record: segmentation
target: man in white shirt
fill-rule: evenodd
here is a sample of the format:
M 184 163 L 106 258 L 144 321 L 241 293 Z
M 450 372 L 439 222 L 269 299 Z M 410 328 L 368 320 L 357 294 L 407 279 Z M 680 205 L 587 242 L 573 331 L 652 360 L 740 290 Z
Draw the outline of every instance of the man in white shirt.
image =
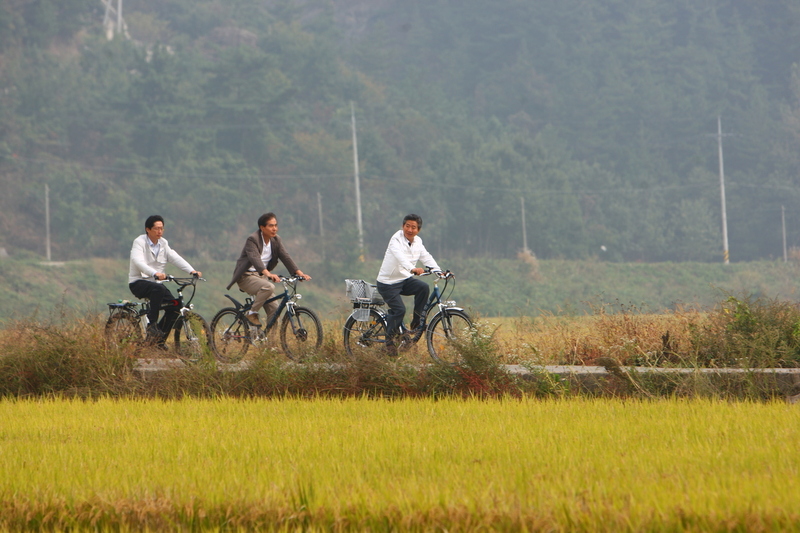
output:
M 430 291 L 429 285 L 413 276 L 423 274 L 425 270 L 416 266 L 419 261 L 436 272 L 442 271 L 432 256 L 426 249 L 418 235 L 422 225 L 422 218 L 414 213 L 404 216 L 402 228 L 391 237 L 377 279 L 377 289 L 388 306 L 387 352 L 391 355 L 397 354 L 394 339 L 403 321 L 406 309 L 401 296 L 414 296 L 414 312 L 410 325 L 411 330 L 416 329 L 419 325 L 424 307 L 427 302 Z
M 275 213 L 269 212 L 260 216 L 258 220 L 258 230 L 249 235 L 236 264 L 232 278 L 227 287 L 229 290 L 235 282 L 241 291 L 253 296 L 253 304 L 247 316 L 248 321 L 254 326 L 260 327 L 259 312 L 268 300 L 274 296 L 274 282 L 280 282 L 280 277 L 272 272 L 280 260 L 291 274 L 295 275 L 304 280 L 311 280 L 310 276 L 305 275 L 295 264 L 283 245 L 278 233 L 278 222 Z M 277 301 L 266 304 L 267 320 L 274 313 L 278 306 Z
M 161 283 L 166 279 L 165 269 L 168 262 L 193 275 L 201 276 L 201 272 L 197 271 L 175 251 L 171 249 L 166 239 L 163 238 L 164 220 L 160 215 L 152 215 L 146 219 L 145 226 L 146 233 L 135 238 L 130 252 L 129 287 L 136 298 L 147 298 L 150 302 L 150 308 L 147 316 L 149 321 L 148 330 L 148 342 L 155 343 L 163 347 L 163 342 L 178 317 L 178 307 L 166 307 L 162 320 L 157 322 L 162 303 L 175 298 L 166 286 Z

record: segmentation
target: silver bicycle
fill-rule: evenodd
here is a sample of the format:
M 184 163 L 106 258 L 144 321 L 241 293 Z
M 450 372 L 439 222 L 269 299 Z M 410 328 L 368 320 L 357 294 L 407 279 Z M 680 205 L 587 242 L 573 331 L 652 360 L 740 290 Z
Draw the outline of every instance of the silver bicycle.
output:
M 193 310 L 192 301 L 195 295 L 197 282 L 207 280 L 194 276 L 187 278 L 178 278 L 168 275 L 167 280 L 177 284 L 177 299 L 164 301 L 160 309 L 179 307 L 179 315 L 173 327 L 173 342 L 172 349 L 178 357 L 188 363 L 198 362 L 208 349 L 208 325 L 204 318 Z M 149 301 L 137 302 L 122 300 L 116 303 L 108 303 L 109 315 L 105 327 L 105 340 L 110 347 L 121 347 L 132 344 L 138 350 L 146 346 L 145 340 L 148 323 L 147 314 L 150 308 Z M 192 295 L 184 301 L 183 289 L 192 286 Z
M 472 321 L 466 312 L 452 300 L 443 298 L 449 285 L 451 296 L 455 283 L 455 275 L 449 271 L 435 273 L 434 286 L 421 318 L 419 326 L 412 331 L 403 326 L 399 334 L 398 350 L 402 351 L 414 345 L 425 335 L 429 354 L 437 362 L 447 364 L 458 364 L 461 360 L 461 352 L 466 343 L 472 338 L 473 326 Z M 344 324 L 343 336 L 346 352 L 351 357 L 357 354 L 383 352 L 386 345 L 387 319 L 387 311 L 375 285 L 370 284 L 363 280 L 346 279 L 347 295 L 353 304 L 353 311 Z M 429 268 L 423 275 L 433 274 Z M 428 316 L 435 310 L 435 314 L 428 321 Z M 444 281 L 444 287 L 439 287 L 440 281 Z

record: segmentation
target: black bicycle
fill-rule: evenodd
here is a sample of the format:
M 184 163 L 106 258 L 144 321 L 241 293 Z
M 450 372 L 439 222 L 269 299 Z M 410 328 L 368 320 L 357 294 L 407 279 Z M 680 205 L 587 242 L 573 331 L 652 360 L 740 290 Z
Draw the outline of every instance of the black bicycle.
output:
M 178 278 L 169 275 L 166 280 L 173 282 L 178 286 L 176 299 L 162 302 L 161 310 L 175 307 L 179 307 L 179 315 L 173 327 L 173 349 L 177 356 L 186 362 L 194 363 L 202 358 L 208 346 L 208 325 L 205 319 L 193 310 L 192 301 L 195 295 L 197 282 L 207 280 L 194 276 L 187 278 Z M 105 327 L 105 340 L 110 347 L 121 347 L 133 344 L 138 349 L 144 347 L 148 322 L 147 314 L 150 308 L 149 301 L 137 302 L 123 300 L 117 303 L 108 303 L 109 315 Z M 192 286 L 192 292 L 188 300 L 184 300 L 183 289 Z
M 295 276 L 289 277 L 280 277 L 285 292 L 270 298 L 267 302 L 280 301 L 277 309 L 270 318 L 264 328 L 252 325 L 246 317 L 252 306 L 253 300 L 248 297 L 243 305 L 230 295 L 225 295 L 235 306 L 222 309 L 213 317 L 210 328 L 211 347 L 218 360 L 227 363 L 236 363 L 244 357 L 249 347 L 267 343 L 269 333 L 277 323 L 281 314 L 285 310 L 280 327 L 280 342 L 285 355 L 292 360 L 301 361 L 315 354 L 322 345 L 323 333 L 321 323 L 315 312 L 308 308 L 297 305 L 296 301 L 303 297 L 295 291 L 297 282 L 303 280 Z
M 455 275 L 449 271 L 436 273 L 434 286 L 424 310 L 418 327 L 410 331 L 402 325 L 399 335 L 398 350 L 402 351 L 417 343 L 425 335 L 429 354 L 437 362 L 448 364 L 457 364 L 461 359 L 460 353 L 464 345 L 471 340 L 473 324 L 467 313 L 452 300 L 444 300 L 443 295 L 450 284 L 449 296 L 455 288 Z M 346 280 L 347 295 L 353 303 L 353 311 L 345 322 L 343 334 L 345 348 L 348 355 L 383 352 L 386 345 L 387 316 L 383 301 L 375 286 L 363 280 Z M 427 316 L 435 309 L 439 309 L 428 322 Z M 431 269 L 427 268 L 423 275 L 432 275 Z M 438 285 L 443 279 L 445 284 L 441 290 Z

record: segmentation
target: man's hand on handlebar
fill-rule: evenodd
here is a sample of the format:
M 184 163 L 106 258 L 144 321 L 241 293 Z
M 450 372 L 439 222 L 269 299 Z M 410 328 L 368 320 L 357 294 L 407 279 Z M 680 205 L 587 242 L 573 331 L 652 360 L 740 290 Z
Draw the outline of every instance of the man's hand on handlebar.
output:
M 412 274 L 420 275 L 421 276 L 434 274 L 438 277 L 442 279 L 454 278 L 455 276 L 452 272 L 448 270 L 442 271 L 438 270 L 434 271 L 429 267 L 423 268 L 416 268 L 411 270 Z
M 264 269 L 261 273 L 262 275 L 271 281 L 277 283 L 281 281 L 281 280 L 280 276 L 271 272 L 270 272 L 266 269 Z

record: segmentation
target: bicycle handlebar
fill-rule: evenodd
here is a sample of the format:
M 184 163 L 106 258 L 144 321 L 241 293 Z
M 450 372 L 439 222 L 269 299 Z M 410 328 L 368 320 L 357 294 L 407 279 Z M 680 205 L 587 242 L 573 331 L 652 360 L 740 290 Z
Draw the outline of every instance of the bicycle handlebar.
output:
M 449 270 L 441 271 L 434 272 L 430 267 L 425 267 L 425 272 L 419 276 L 425 276 L 435 274 L 441 279 L 446 279 L 455 278 L 455 274 Z
M 280 281 L 286 283 L 294 283 L 298 281 L 302 282 L 307 280 L 298 276 L 292 276 L 288 277 L 281 275 L 280 276 Z
M 181 284 L 185 286 L 187 285 L 194 284 L 198 281 L 208 281 L 204 278 L 196 276 L 198 275 L 193 275 L 190 277 L 176 277 L 171 275 L 167 275 L 165 281 L 171 281 L 176 283 L 180 285 Z

